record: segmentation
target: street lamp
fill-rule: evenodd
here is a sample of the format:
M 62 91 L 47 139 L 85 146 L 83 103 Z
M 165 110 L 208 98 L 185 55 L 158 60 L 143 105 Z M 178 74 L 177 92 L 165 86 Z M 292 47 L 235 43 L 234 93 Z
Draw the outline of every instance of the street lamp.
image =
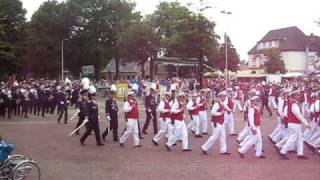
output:
M 228 72 L 228 40 L 227 36 L 228 38 L 227 31 L 227 25 L 226 25 L 225 34 L 224 33 L 225 43 L 225 82 L 226 80 L 225 85 L 227 89 L 228 81 L 228 77 L 229 79 Z M 226 16 L 226 24 L 227 24 L 227 16 L 232 14 L 232 12 L 223 10 L 220 12 Z
M 64 41 L 69 39 L 63 39 L 61 42 L 61 78 L 63 82 L 64 80 Z

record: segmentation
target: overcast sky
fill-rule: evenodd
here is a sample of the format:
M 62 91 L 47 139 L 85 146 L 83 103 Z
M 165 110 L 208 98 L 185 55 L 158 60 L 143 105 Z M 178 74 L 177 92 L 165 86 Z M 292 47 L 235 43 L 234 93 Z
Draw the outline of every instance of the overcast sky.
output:
M 226 30 L 238 52 L 241 59 L 248 59 L 247 53 L 269 30 L 292 26 L 296 26 L 301 29 L 307 35 L 313 33 L 320 36 L 320 27 L 315 24 L 313 21 L 320 17 L 320 0 L 204 0 L 204 5 L 213 7 L 204 11 L 207 17 L 215 21 L 217 25 L 215 30 L 222 38 Z M 161 0 L 136 0 L 135 1 L 137 5 L 136 9 L 144 14 L 152 13 Z M 27 19 L 30 19 L 34 11 L 36 11 L 42 2 L 47 0 L 22 0 L 24 8 L 27 10 Z M 200 5 L 199 0 L 177 0 L 184 5 L 188 3 L 193 3 L 192 8 L 196 11 Z M 232 15 L 226 17 L 219 12 L 222 10 L 226 10 L 232 12 Z M 162 0 L 163 1 L 174 1 L 172 0 Z

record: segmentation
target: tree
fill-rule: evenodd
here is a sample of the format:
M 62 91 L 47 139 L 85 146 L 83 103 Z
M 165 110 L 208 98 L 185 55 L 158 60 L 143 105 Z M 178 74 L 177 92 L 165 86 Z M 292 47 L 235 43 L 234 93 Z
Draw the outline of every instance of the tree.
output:
M 226 67 L 226 45 L 227 44 L 223 43 L 219 46 L 219 48 L 217 56 L 214 55 L 209 57 L 209 64 L 213 67 L 222 71 L 224 71 Z M 240 59 L 235 47 L 233 45 L 229 37 L 227 37 L 227 41 L 228 41 L 227 45 L 228 45 L 227 49 L 228 65 L 228 70 L 234 72 L 238 70 L 238 64 L 240 63 Z
M 27 73 L 39 77 L 47 76 L 51 78 L 58 77 L 61 71 L 61 41 L 67 37 L 68 32 L 68 28 L 65 28 L 62 13 L 65 8 L 65 3 L 59 3 L 55 0 L 51 1 L 51 0 L 43 3 L 39 8 L 33 15 L 31 21 L 28 25 L 26 29 L 28 35 L 27 38 L 27 51 L 24 58 L 26 66 L 28 70 Z
M 161 47 L 159 51 L 166 56 L 185 58 L 202 58 L 204 55 L 208 57 L 216 54 L 218 45 L 217 40 L 218 36 L 214 32 L 215 23 L 209 20 L 200 14 L 196 14 L 191 11 L 185 6 L 180 5 L 180 3 L 176 2 L 161 2 L 158 6 L 156 11 L 150 16 L 151 22 Z M 190 72 L 195 72 L 193 68 L 191 71 L 189 67 L 188 69 L 184 69 L 185 75 L 191 74 Z M 172 72 L 174 70 L 169 68 L 169 72 Z M 196 70 L 199 72 L 199 69 Z
M 154 32 L 152 28 L 149 23 L 145 21 L 141 21 L 133 24 L 126 28 L 123 32 L 119 33 L 118 40 L 119 55 L 122 62 L 126 62 L 130 61 L 137 62 L 141 67 L 142 77 L 146 76 L 145 75 L 144 65 L 149 59 L 153 58 L 153 55 L 157 52 L 158 48 L 157 40 Z M 153 66 L 152 62 L 149 66 Z
M 23 9 L 21 0 L 1 0 L 0 3 L 0 77 L 3 77 L 9 74 L 13 73 L 17 73 L 21 67 L 21 56 L 23 52 L 24 30 L 25 21 L 25 17 L 26 11 Z
M 97 78 L 101 68 L 105 66 L 112 57 L 115 57 L 116 63 L 116 76 L 118 76 L 119 68 L 118 47 L 118 34 L 134 20 L 138 14 L 133 11 L 135 5 L 126 0 L 97 0 L 93 1 L 81 0 L 70 0 L 66 2 L 68 11 L 70 18 L 76 20 L 72 26 L 70 43 L 74 44 L 74 48 L 70 48 L 72 51 L 70 57 L 71 58 L 70 62 L 80 61 L 79 65 L 86 65 L 90 64 L 94 65 Z M 75 50 L 78 54 L 72 54 Z M 69 52 L 65 55 L 68 56 Z M 70 63 L 71 66 L 73 63 Z
M 264 51 L 264 53 L 263 53 L 267 60 L 265 63 L 265 69 L 267 73 L 274 74 L 279 72 L 283 74 L 287 72 L 284 61 L 282 59 L 280 50 L 277 48 L 272 48 Z

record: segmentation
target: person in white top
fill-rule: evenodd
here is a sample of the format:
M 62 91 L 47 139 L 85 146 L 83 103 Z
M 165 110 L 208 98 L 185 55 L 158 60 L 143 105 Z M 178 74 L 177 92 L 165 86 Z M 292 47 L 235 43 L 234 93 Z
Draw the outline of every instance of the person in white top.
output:
M 201 148 L 202 153 L 206 155 L 207 155 L 207 151 L 212 147 L 217 139 L 219 139 L 220 147 L 220 154 L 223 155 L 231 155 L 227 151 L 226 134 L 224 124 L 225 117 L 224 115 L 226 111 L 225 104 L 224 106 L 223 102 L 226 98 L 226 94 L 227 95 L 225 91 L 223 91 L 218 94 L 218 101 L 214 103 L 214 104 L 211 111 L 212 119 L 211 126 L 212 124 L 212 134 L 206 142 Z
M 235 91 L 236 89 L 233 99 L 234 99 L 235 107 L 239 107 L 238 108 L 241 113 L 243 109 L 242 110 L 242 106 L 241 103 L 244 97 L 242 96 L 244 96 L 242 91 L 241 91 L 239 86 L 235 86 Z
M 260 111 L 258 105 L 259 99 L 261 99 L 257 96 L 255 96 L 250 99 L 251 101 L 251 106 L 249 107 L 248 116 L 248 125 L 250 129 L 250 137 L 242 147 L 238 149 L 238 152 L 241 158 L 244 158 L 244 153 L 245 153 L 253 146 L 255 146 L 255 150 L 256 152 L 255 156 L 259 158 L 266 158 L 266 157 L 262 155 L 262 135 L 260 125 Z
M 167 151 L 171 151 L 171 147 L 178 141 L 180 137 L 182 140 L 182 151 L 187 152 L 187 151 L 191 151 L 191 149 L 189 149 L 188 140 L 188 133 L 186 125 L 184 119 L 185 119 L 184 115 L 185 107 L 185 93 L 179 93 L 178 96 L 178 100 L 173 101 L 171 106 L 172 122 L 174 125 L 174 131 L 172 135 L 170 136 L 169 137 L 168 141 L 165 146 L 166 146 Z
M 199 112 L 199 108 L 197 102 L 196 104 L 196 99 L 198 95 L 195 92 L 192 96 L 192 97 L 188 102 L 186 106 L 187 110 L 188 109 L 191 120 L 192 121 L 188 124 L 188 128 L 192 128 L 191 129 L 193 133 L 194 131 L 195 137 L 203 137 L 200 134 L 200 127 Z
M 226 109 L 225 118 L 225 125 L 226 127 L 229 131 L 229 135 L 233 136 L 238 135 L 235 133 L 234 116 L 234 103 L 232 97 L 232 92 L 233 94 L 232 88 L 227 88 L 227 96 L 224 101 L 223 103 L 224 103 Z
M 280 151 L 280 155 L 282 159 L 288 159 L 287 154 L 288 150 L 292 147 L 293 144 L 295 144 L 297 148 L 297 151 L 298 159 L 308 159 L 308 158 L 304 156 L 303 145 L 304 147 L 303 140 L 301 126 L 303 124 L 308 128 L 310 128 L 309 122 L 302 116 L 300 109 L 298 105 L 298 101 L 300 98 L 300 91 L 298 91 L 300 90 L 294 91 L 289 94 L 290 98 L 288 104 L 288 139 Z
M 207 111 L 207 100 L 205 94 L 206 96 L 206 91 L 207 90 L 203 89 L 200 91 L 200 95 L 197 97 L 196 102 L 198 104 L 199 110 L 199 115 L 200 129 L 203 135 L 206 135 L 208 130 L 208 126 Z
M 272 132 L 268 137 L 272 143 L 277 143 L 283 138 L 284 134 L 285 124 L 283 123 L 284 117 L 284 108 L 286 104 L 285 99 L 286 99 L 289 92 L 284 90 L 285 89 L 281 89 L 280 95 L 278 98 L 277 113 L 277 125 L 273 132 Z
M 170 92 L 166 92 L 158 107 L 158 111 L 160 112 L 160 116 L 159 120 L 160 124 L 160 129 L 158 133 L 155 136 L 152 141 L 156 147 L 157 145 L 158 147 L 159 142 L 163 136 L 167 133 L 168 137 L 172 135 L 173 127 L 171 123 L 171 114 L 170 112 L 171 108 L 169 100 L 171 95 L 171 93 Z

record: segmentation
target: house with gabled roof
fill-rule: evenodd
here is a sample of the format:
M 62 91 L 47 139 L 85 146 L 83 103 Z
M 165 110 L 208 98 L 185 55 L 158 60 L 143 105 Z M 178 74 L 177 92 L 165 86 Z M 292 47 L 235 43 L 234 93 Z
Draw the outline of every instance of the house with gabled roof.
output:
M 281 52 L 282 59 L 284 60 L 286 68 L 288 71 L 288 73 L 299 73 L 304 74 L 313 72 L 315 69 L 315 60 L 318 59 L 316 51 L 314 47 L 309 43 L 310 36 L 305 35 L 299 28 L 293 26 L 269 31 L 261 40 L 257 42 L 255 46 L 248 52 L 249 57 L 248 61 L 248 65 L 250 69 L 259 69 L 263 68 L 264 63 L 266 59 L 263 54 L 264 50 L 271 48 L 278 48 Z

